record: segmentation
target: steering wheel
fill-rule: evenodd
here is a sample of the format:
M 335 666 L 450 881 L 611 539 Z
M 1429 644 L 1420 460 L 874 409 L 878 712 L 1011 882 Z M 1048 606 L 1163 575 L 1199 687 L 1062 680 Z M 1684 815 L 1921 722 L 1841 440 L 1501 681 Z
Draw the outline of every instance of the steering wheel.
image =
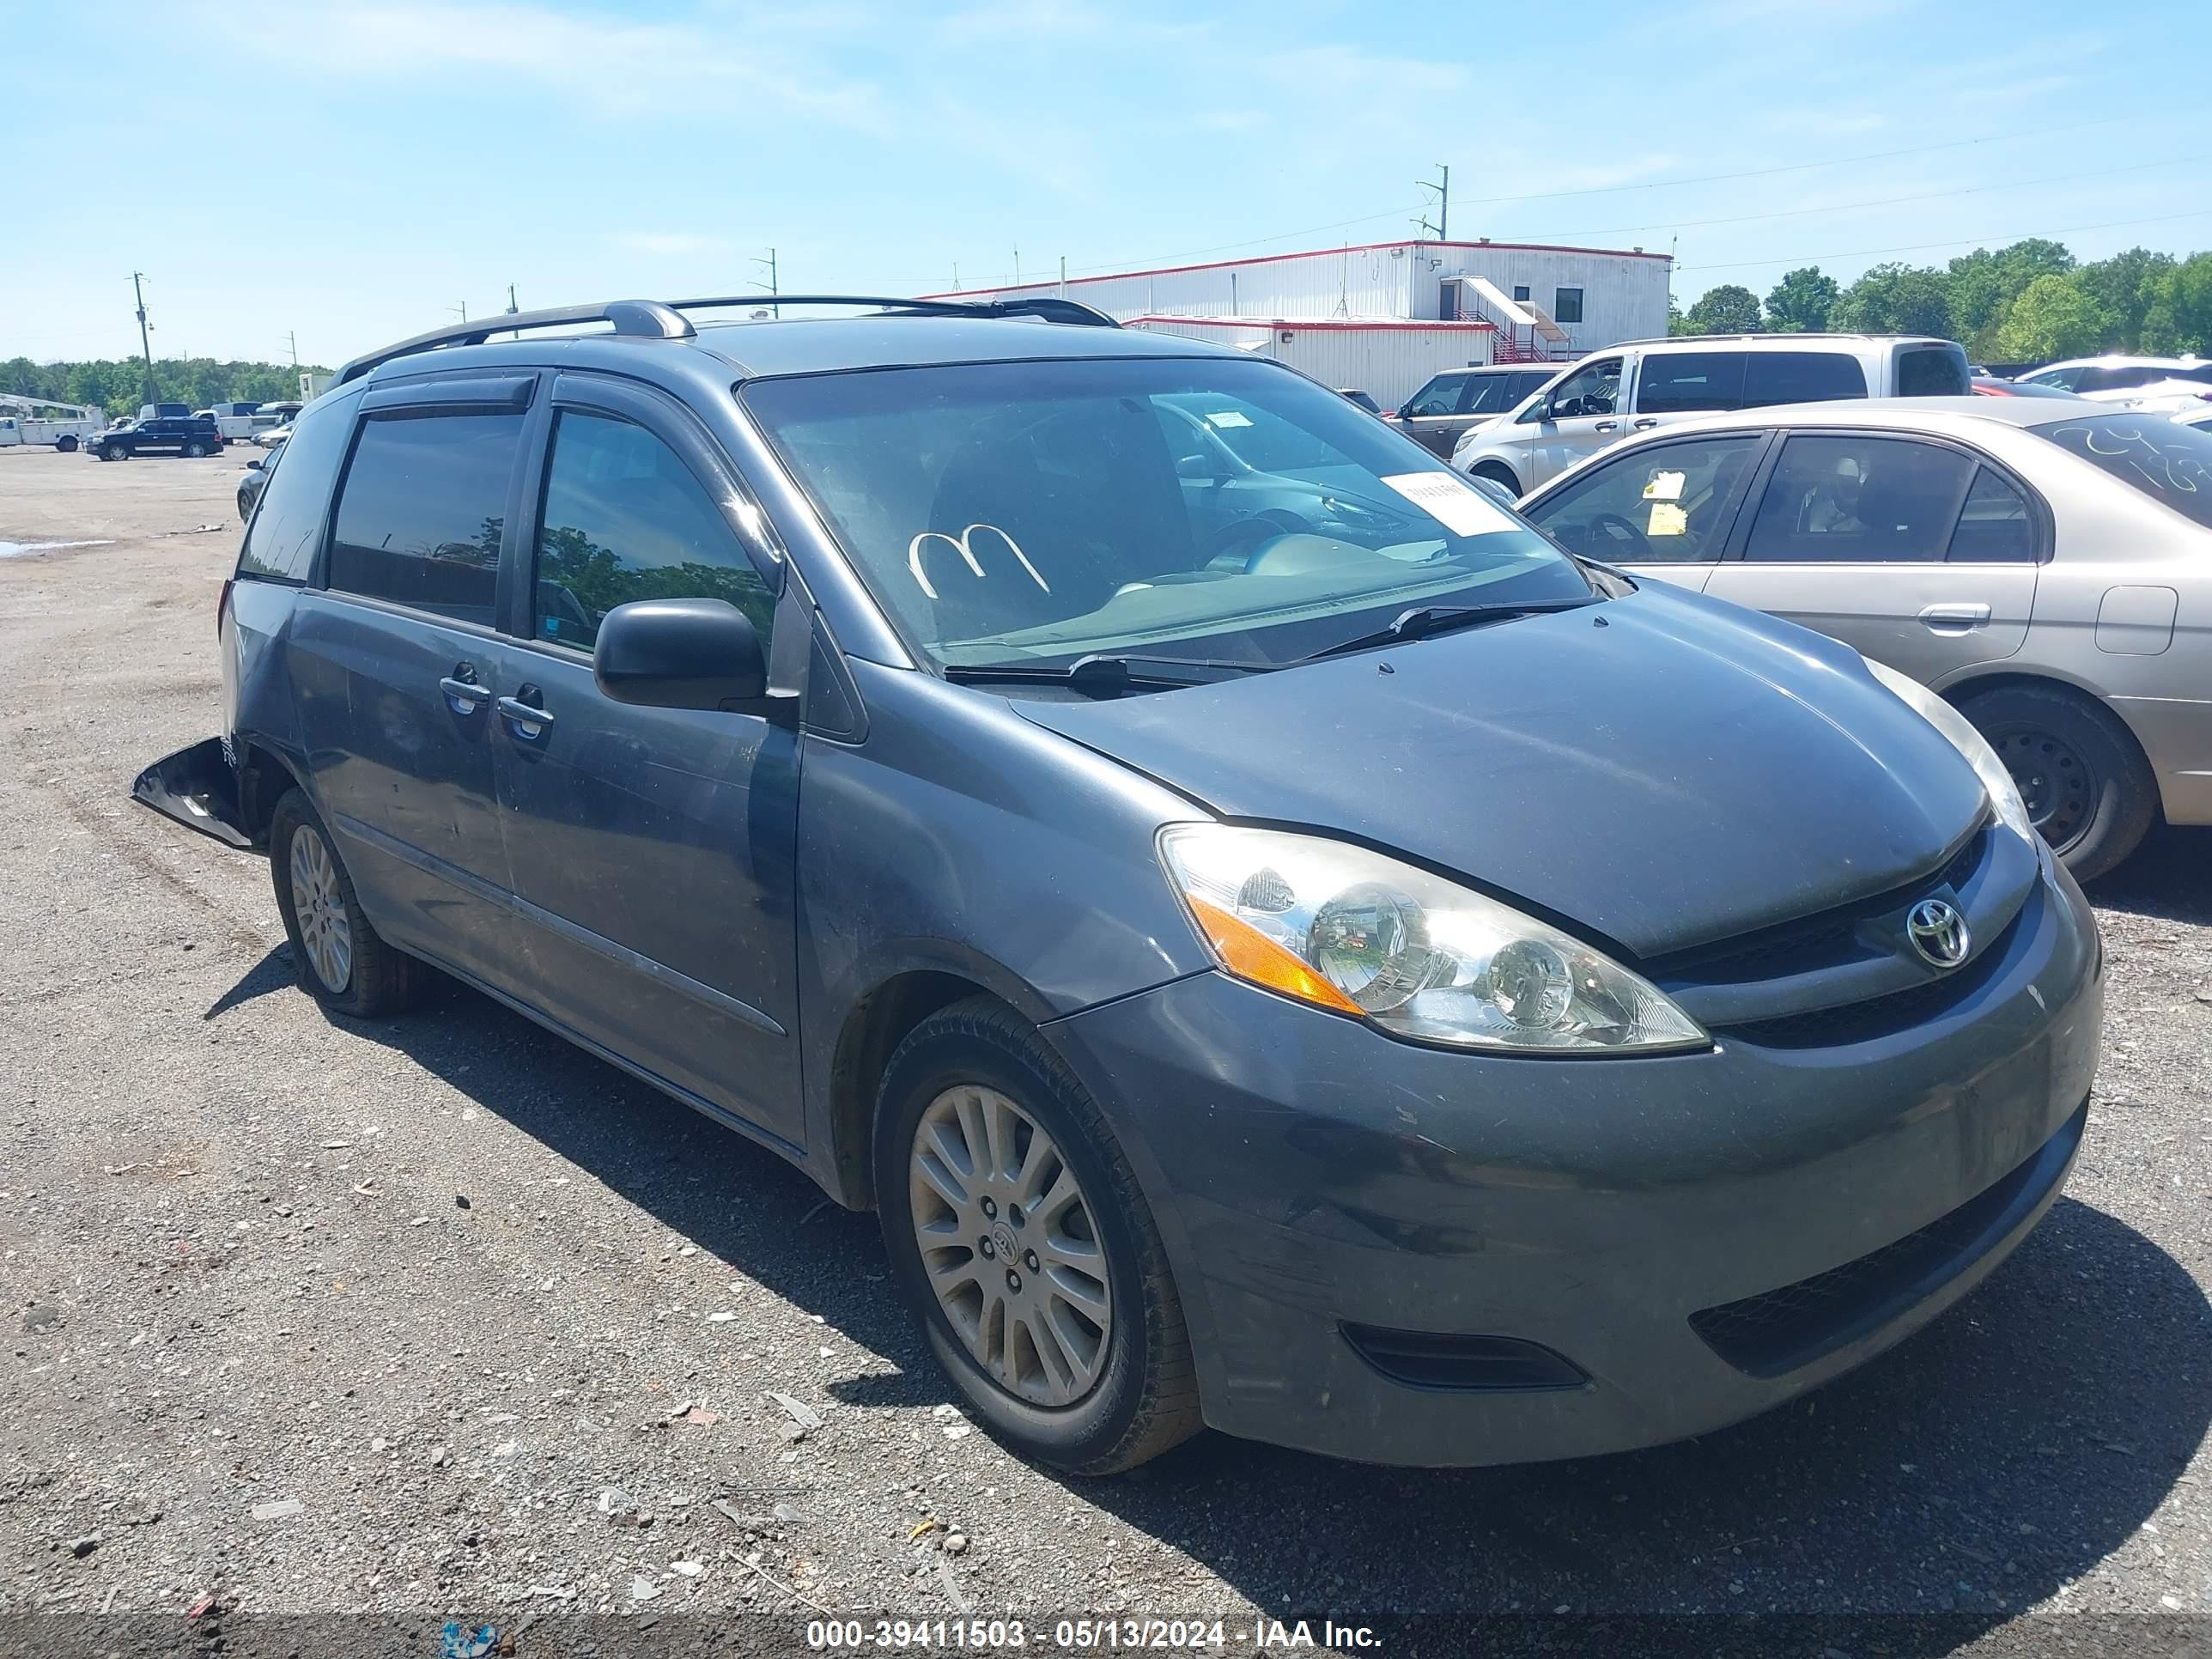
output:
M 1602 532 L 1607 539 L 1622 544 L 1632 550 L 1627 562 L 1655 562 L 1656 556 L 1645 532 L 1625 516 L 1612 512 L 1601 512 L 1592 515 L 1587 522 L 1592 531 Z
M 1286 533 L 1285 526 L 1273 519 L 1261 516 L 1249 516 L 1235 520 L 1221 526 L 1209 538 L 1206 546 L 1206 562 L 1209 568 L 1246 570 L 1254 558 L 1269 543 Z

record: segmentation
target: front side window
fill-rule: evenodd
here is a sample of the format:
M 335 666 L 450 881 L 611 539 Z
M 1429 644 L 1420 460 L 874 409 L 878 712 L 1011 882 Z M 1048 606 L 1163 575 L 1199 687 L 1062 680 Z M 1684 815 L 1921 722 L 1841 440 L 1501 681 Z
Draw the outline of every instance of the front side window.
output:
M 705 489 L 674 453 L 653 434 L 626 421 L 566 410 L 558 416 L 546 478 L 533 580 L 532 631 L 542 641 L 590 650 L 606 613 L 619 605 L 647 599 L 710 598 L 725 599 L 748 615 L 765 645 L 770 633 L 775 597 Z
M 1553 419 L 1613 415 L 1616 412 L 1623 360 L 1609 357 L 1587 365 L 1562 381 L 1549 398 L 1548 417 Z M 1530 411 L 1532 415 L 1544 411 L 1545 404 L 1540 402 Z
M 1957 347 L 1932 346 L 1900 348 L 1896 360 L 1897 396 L 1970 396 L 1967 368 L 1962 351 Z
M 1739 487 L 1765 440 L 1764 433 L 1743 433 L 1640 448 L 1590 470 L 1553 495 L 1528 507 L 1527 515 L 1559 544 L 1585 557 L 1629 563 L 1692 563 L 1718 559 Z
M 1553 316 L 1554 320 L 1561 324 L 1580 324 L 1583 319 L 1583 289 L 1578 287 L 1560 287 L 1556 289 Z
M 1775 350 L 1748 354 L 1741 406 L 1759 407 L 1796 403 L 1863 398 L 1868 395 L 1868 382 L 1857 358 L 1840 352 L 1806 352 Z
M 1959 452 L 1900 437 L 1808 435 L 1789 438 L 1768 484 L 1744 555 L 1750 560 L 1781 562 L 1911 562 L 1942 561 L 1977 463 Z
M 1516 383 L 1514 377 L 1503 374 L 1487 374 L 1474 377 L 1472 395 L 1461 412 L 1470 414 L 1496 414 L 1511 407 L 1522 394 L 1515 390 Z
M 525 416 L 520 414 L 410 415 L 374 416 L 363 425 L 340 495 L 329 560 L 328 586 L 482 626 L 495 626 L 496 577 L 507 501 Z
M 2145 495 L 2207 527 L 2212 527 L 2212 431 L 2160 417 L 2114 414 L 2036 428 L 2039 433 Z
M 1647 414 L 1731 410 L 1741 406 L 1746 372 L 1745 352 L 1656 352 L 1644 356 L 1636 398 L 1638 413 Z
M 1409 400 L 1401 413 L 1407 417 L 1446 416 L 1456 412 L 1459 399 L 1470 377 L 1462 374 L 1446 374 L 1435 377 Z
M 944 667 L 1061 666 L 1085 654 L 1124 653 L 1274 666 L 1382 624 L 1413 605 L 1587 599 L 1590 583 L 1556 548 L 1429 454 L 1324 388 L 1270 363 L 1204 358 L 1103 358 L 951 365 L 749 380 L 739 393 L 886 612 L 920 651 Z

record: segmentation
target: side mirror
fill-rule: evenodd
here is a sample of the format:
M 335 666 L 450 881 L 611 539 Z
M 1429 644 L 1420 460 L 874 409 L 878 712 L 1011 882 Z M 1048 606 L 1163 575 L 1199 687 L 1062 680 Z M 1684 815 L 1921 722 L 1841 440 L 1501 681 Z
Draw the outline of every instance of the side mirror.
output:
M 264 470 L 264 460 L 260 458 L 249 458 L 246 464 L 247 470 L 257 471 Z
M 745 614 L 723 599 L 692 598 L 635 601 L 608 611 L 599 625 L 593 656 L 593 675 L 600 690 L 613 701 L 640 706 L 758 713 L 766 697 L 767 664 L 758 633 Z
M 1213 482 L 1222 476 L 1212 460 L 1203 453 L 1194 453 L 1178 458 L 1176 466 L 1178 477 L 1187 481 Z

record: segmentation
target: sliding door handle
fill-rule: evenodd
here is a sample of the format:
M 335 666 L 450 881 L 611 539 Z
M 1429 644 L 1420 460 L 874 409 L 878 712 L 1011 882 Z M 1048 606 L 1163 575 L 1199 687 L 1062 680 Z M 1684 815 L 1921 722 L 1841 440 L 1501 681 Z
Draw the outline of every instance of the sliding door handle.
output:
M 1948 603 L 1929 605 L 1919 610 L 1918 619 L 1931 631 L 1942 634 L 1955 634 L 1966 632 L 1986 624 L 1991 618 L 1991 606 L 1984 603 Z

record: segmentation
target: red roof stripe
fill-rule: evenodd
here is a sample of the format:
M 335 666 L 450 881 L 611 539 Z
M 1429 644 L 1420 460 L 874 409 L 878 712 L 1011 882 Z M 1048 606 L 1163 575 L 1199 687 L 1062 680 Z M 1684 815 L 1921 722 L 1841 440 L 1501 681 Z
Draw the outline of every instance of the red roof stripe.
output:
M 1496 325 L 1488 321 L 1471 320 L 1370 319 L 1301 319 L 1148 315 L 1127 319 L 1129 325 L 1159 324 L 1176 325 L 1210 326 L 1291 331 L 1395 331 L 1434 330 L 1496 332 Z
M 1322 249 L 1070 278 L 1065 285 L 1071 288 L 1093 283 L 1247 266 L 1284 260 L 1324 258 L 1398 247 L 1429 246 L 1518 252 L 1574 253 L 1607 258 L 1641 258 L 1671 263 L 1673 255 L 1639 251 L 1582 247 L 1557 245 L 1497 243 L 1493 241 L 1453 241 L 1443 242 L 1395 240 L 1335 248 Z M 939 292 L 915 297 L 945 299 L 1059 287 L 1057 278 L 1046 281 Z

